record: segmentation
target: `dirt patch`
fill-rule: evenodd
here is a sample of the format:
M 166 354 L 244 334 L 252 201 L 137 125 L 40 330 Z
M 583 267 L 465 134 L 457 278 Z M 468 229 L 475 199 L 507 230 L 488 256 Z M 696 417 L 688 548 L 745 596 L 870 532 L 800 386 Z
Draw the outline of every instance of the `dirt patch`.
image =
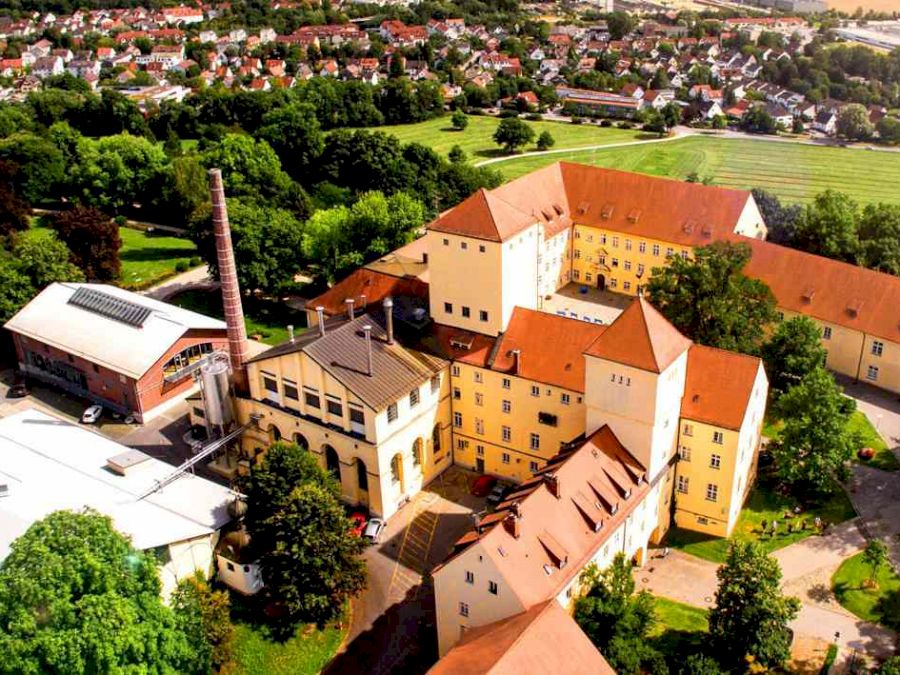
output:
M 801 674 L 816 674 L 820 672 L 825 659 L 829 643 L 824 640 L 802 636 L 797 636 L 792 645 L 791 652 L 791 659 L 788 665 L 789 672 Z

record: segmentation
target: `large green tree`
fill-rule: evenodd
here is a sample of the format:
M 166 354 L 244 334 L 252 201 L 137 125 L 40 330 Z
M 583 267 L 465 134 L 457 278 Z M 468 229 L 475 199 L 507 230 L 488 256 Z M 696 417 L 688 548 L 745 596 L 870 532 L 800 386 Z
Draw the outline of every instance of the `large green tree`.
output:
M 859 240 L 858 263 L 867 267 L 900 276 L 900 207 L 892 204 L 869 204 L 863 210 L 858 222 L 858 236 Z
M 107 282 L 116 280 L 120 276 L 121 266 L 119 253 L 122 243 L 117 224 L 97 208 L 79 206 L 59 213 L 54 216 L 52 225 L 60 239 L 70 250 L 72 263 L 82 270 L 87 280 L 92 281 Z
M 493 139 L 497 144 L 501 146 L 509 153 L 515 152 L 519 148 L 528 144 L 533 140 L 535 133 L 532 127 L 525 122 L 515 117 L 509 117 L 501 120 L 493 135 Z
M 210 665 L 195 650 L 196 636 L 186 634 L 177 614 L 160 600 L 161 587 L 155 556 L 135 550 L 126 538 L 114 530 L 110 518 L 91 512 L 78 513 L 59 511 L 35 523 L 13 543 L 8 556 L 0 566 L 0 671 L 10 673 L 44 673 L 77 674 L 124 672 L 137 673 L 206 673 Z
M 258 137 L 266 141 L 280 158 L 283 168 L 296 180 L 302 182 L 311 182 L 308 172 L 315 170 L 315 165 L 324 150 L 324 135 L 312 105 L 305 103 L 292 103 L 268 112 L 263 118 L 261 127 L 258 132 Z
M 665 267 L 655 269 L 647 287 L 650 300 L 682 333 L 699 343 L 729 350 L 752 354 L 758 354 L 768 325 L 777 318 L 774 298 L 769 288 L 761 281 L 746 277 L 742 271 L 750 259 L 751 249 L 745 244 L 715 243 L 709 246 L 697 248 L 693 258 L 672 257 Z
M 847 477 L 847 464 L 859 446 L 859 439 L 848 427 L 849 417 L 855 409 L 855 402 L 842 394 L 832 375 L 821 366 L 809 372 L 778 399 L 774 412 L 785 422 L 778 439 L 770 445 L 780 481 L 794 490 L 796 494 L 811 497 L 830 494 L 838 488 L 835 480 Z
M 0 236 L 4 237 L 16 232 L 24 230 L 29 227 L 31 211 L 30 205 L 23 196 L 15 180 L 19 170 L 18 166 L 12 163 L 0 160 Z
M 771 390 L 779 396 L 799 381 L 808 373 L 818 367 L 824 366 L 827 352 L 822 345 L 820 329 L 814 321 L 804 316 L 798 316 L 779 323 L 775 330 L 762 349 L 762 357 L 765 363 Z
M 235 630 L 230 617 L 231 604 L 228 592 L 223 590 L 214 590 L 201 573 L 197 572 L 194 576 L 181 580 L 172 595 L 170 604 L 176 611 L 183 626 L 192 637 L 202 636 L 203 640 L 192 640 L 198 659 L 208 664 L 213 673 L 228 673 L 232 671 L 234 659 Z
M 808 204 L 797 221 L 792 246 L 811 253 L 848 262 L 855 262 L 859 243 L 857 229 L 858 205 L 845 194 L 831 190 L 826 190 L 815 197 L 812 203 Z
M 574 616 L 577 623 L 616 671 L 631 674 L 641 672 L 641 668 L 658 661 L 659 655 L 647 640 L 656 620 L 652 596 L 645 591 L 635 594 L 635 585 L 630 564 L 620 552 L 605 570 L 600 571 L 594 566 L 587 567 L 581 579 L 590 590 L 576 601 Z
M 843 106 L 840 110 L 837 117 L 836 130 L 837 134 L 850 140 L 867 140 L 874 134 L 874 127 L 869 118 L 868 110 L 862 104 L 856 103 L 850 103 Z
M 323 469 L 313 455 L 294 444 L 279 442 L 267 449 L 262 459 L 241 482 L 241 488 L 247 496 L 248 509 L 245 520 L 254 551 L 261 561 L 267 596 L 281 608 L 273 627 L 280 636 L 291 635 L 299 622 L 314 622 L 321 625 L 339 616 L 346 601 L 365 587 L 365 563 L 361 556 L 364 545 L 363 540 L 352 533 L 346 513 L 338 500 L 339 488 L 334 478 Z
M 756 543 L 733 540 L 729 547 L 725 563 L 717 570 L 718 584 L 714 605 L 709 616 L 711 646 L 725 667 L 742 672 L 748 667 L 748 656 L 756 663 L 768 668 L 778 668 L 789 658 L 791 640 L 788 625 L 797 615 L 800 605 L 796 598 L 785 597 L 780 590 L 781 571 L 777 561 L 766 554 Z

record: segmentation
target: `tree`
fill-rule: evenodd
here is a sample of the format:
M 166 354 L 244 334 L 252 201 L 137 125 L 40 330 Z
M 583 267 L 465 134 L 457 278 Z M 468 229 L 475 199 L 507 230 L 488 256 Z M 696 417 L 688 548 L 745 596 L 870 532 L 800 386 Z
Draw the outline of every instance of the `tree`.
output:
M 369 192 L 362 195 L 352 207 L 341 206 L 317 211 L 307 223 L 303 249 L 308 258 L 316 262 L 323 277 L 331 281 L 343 273 L 393 250 L 412 240 L 414 234 L 423 223 L 425 212 L 421 203 L 404 193 L 399 193 L 386 197 L 380 192 Z
M 678 125 L 681 121 L 681 110 L 675 103 L 670 102 L 663 107 L 661 112 L 667 128 L 671 129 Z
M 365 564 L 361 556 L 364 546 L 363 540 L 352 533 L 349 521 L 338 499 L 339 488 L 336 482 L 319 464 L 313 455 L 294 444 L 279 442 L 269 447 L 262 459 L 241 482 L 241 488 L 247 496 L 248 508 L 245 523 L 251 538 L 251 544 L 261 563 L 266 594 L 282 608 L 273 627 L 281 636 L 291 635 L 299 622 L 316 622 L 320 626 L 339 616 L 347 599 L 365 588 Z
M 652 596 L 644 590 L 635 595 L 635 586 L 630 564 L 620 552 L 606 570 L 600 571 L 594 565 L 587 567 L 581 579 L 590 590 L 576 601 L 574 616 L 576 621 L 589 638 L 617 672 L 638 673 L 642 665 L 654 660 L 658 653 L 649 645 L 647 638 L 655 623 L 655 616 Z
M 679 675 L 725 675 L 717 660 L 711 656 L 704 654 L 691 654 L 685 659 L 684 664 L 679 670 Z
M 4 671 L 38 673 L 161 672 L 205 673 L 209 667 L 195 651 L 196 638 L 183 631 L 176 613 L 160 600 L 161 583 L 154 554 L 135 550 L 124 536 L 115 531 L 110 518 L 88 510 L 79 514 L 60 510 L 36 522 L 12 544 L 10 553 L 0 566 L 0 646 Z
M 549 131 L 544 130 L 539 136 L 537 142 L 537 150 L 544 151 L 548 150 L 555 145 L 555 140 Z
M 889 116 L 884 116 L 878 123 L 877 128 L 880 139 L 886 143 L 895 143 L 900 142 L 900 119 Z
M 71 253 L 70 261 L 82 270 L 87 280 L 104 282 L 113 281 L 119 277 L 121 269 L 119 254 L 122 243 L 116 223 L 98 209 L 89 207 L 76 207 L 67 211 L 60 212 L 53 217 L 53 227 L 62 242 L 67 246 Z
M 869 118 L 869 113 L 865 106 L 857 103 L 850 103 L 845 105 L 839 110 L 837 118 L 836 129 L 837 134 L 850 140 L 867 140 L 874 134 L 874 127 Z
M 684 334 L 699 343 L 729 350 L 752 354 L 758 353 L 764 339 L 766 329 L 776 318 L 774 298 L 766 283 L 744 276 L 743 270 L 750 258 L 751 250 L 746 244 L 715 243 L 695 250 L 693 258 L 685 259 L 675 255 L 664 268 L 655 269 L 647 287 L 650 301 Z
M 467 158 L 465 151 L 458 144 L 453 146 L 450 150 L 448 154 L 448 158 L 450 162 L 455 164 L 460 163 L 464 163 Z
M 0 322 L 5 323 L 10 319 L 26 304 L 35 296 L 36 290 L 28 277 L 10 255 L 0 257 Z
M 324 136 L 313 106 L 307 103 L 291 103 L 264 114 L 262 121 L 263 126 L 257 132 L 258 137 L 268 143 L 278 156 L 288 174 L 298 181 L 308 180 L 308 172 L 315 167 L 316 162 L 323 152 L 325 143 Z
M 769 339 L 763 346 L 761 355 L 765 363 L 771 390 L 775 396 L 782 394 L 799 381 L 809 372 L 825 365 L 827 350 L 822 346 L 820 329 L 814 321 L 804 316 L 797 316 L 780 322 Z
M 867 580 L 870 587 L 874 588 L 878 587 L 877 578 L 879 572 L 889 561 L 887 546 L 880 539 L 869 539 L 863 552 L 863 561 L 869 567 L 871 574 Z
M 869 204 L 864 209 L 858 221 L 857 229 L 859 244 L 857 259 L 858 264 L 874 269 L 900 276 L 900 207 L 890 204 Z
M 889 658 L 875 671 L 875 675 L 900 675 L 900 656 L 894 656 Z
M 514 153 L 516 149 L 529 143 L 534 139 L 534 130 L 526 123 L 518 118 L 510 117 L 501 120 L 493 136 L 493 140 L 499 145 L 503 146 L 508 153 Z
M 0 140 L 0 159 L 14 164 L 20 168 L 15 175 L 14 183 L 17 193 L 32 204 L 54 197 L 54 192 L 65 179 L 67 169 L 63 155 L 50 139 L 27 132 L 20 132 Z
M 768 230 L 767 240 L 784 245 L 790 245 L 794 238 L 798 221 L 802 214 L 802 209 L 798 204 L 783 205 L 777 196 L 767 191 L 755 187 L 752 192 L 755 201 L 762 215 Z
M 451 117 L 451 123 L 454 130 L 461 131 L 465 130 L 469 124 L 468 116 L 461 110 L 456 110 Z
M 643 130 L 648 132 L 655 133 L 660 137 L 664 136 L 667 131 L 667 127 L 665 119 L 661 112 L 652 108 L 647 115 L 643 126 Z
M 722 664 L 728 669 L 745 670 L 749 656 L 757 663 L 769 668 L 778 668 L 790 657 L 790 636 L 788 625 L 798 614 L 800 606 L 798 599 L 783 596 L 780 589 L 781 571 L 776 560 L 770 557 L 754 542 L 733 540 L 729 547 L 725 563 L 717 570 L 718 586 L 713 607 L 709 614 L 710 641 Z
M 247 198 L 226 198 L 238 281 L 244 292 L 259 291 L 269 294 L 277 294 L 283 289 L 290 287 L 296 274 L 305 266 L 306 260 L 302 254 L 303 247 L 304 225 L 289 211 L 259 204 Z M 207 203 L 198 209 L 190 220 L 189 233 L 200 254 L 214 275 L 218 275 L 218 261 L 213 230 L 211 205 Z
M 811 204 L 807 205 L 797 223 L 792 246 L 811 253 L 848 262 L 854 262 L 856 257 L 859 244 L 857 229 L 858 205 L 845 194 L 829 189 L 817 195 Z
M 230 672 L 234 658 L 234 647 L 235 631 L 230 616 L 230 595 L 225 591 L 212 589 L 202 573 L 198 572 L 193 576 L 182 580 L 175 589 L 171 599 L 171 605 L 178 615 L 181 623 L 191 637 L 202 636 L 203 642 L 193 641 L 199 659 L 208 664 L 207 670 L 218 673 Z
M 761 106 L 753 106 L 742 116 L 741 125 L 744 130 L 750 133 L 769 134 L 773 134 L 777 132 L 777 124 L 774 118 Z
M 19 171 L 18 166 L 10 162 L 0 160 L 0 236 L 5 236 L 28 229 L 30 221 L 31 209 L 30 205 L 20 192 L 16 184 L 16 176 Z
M 636 19 L 631 13 L 622 11 L 615 11 L 607 16 L 607 24 L 610 35 L 613 40 L 620 40 L 626 35 L 632 32 L 636 25 Z
M 859 439 L 848 428 L 849 417 L 855 408 L 855 401 L 844 396 L 829 372 L 821 367 L 812 370 L 778 399 L 775 411 L 784 423 L 779 439 L 770 445 L 779 480 L 797 494 L 813 498 L 835 492 L 836 481 L 845 478 L 848 472 L 846 465 L 859 445 Z

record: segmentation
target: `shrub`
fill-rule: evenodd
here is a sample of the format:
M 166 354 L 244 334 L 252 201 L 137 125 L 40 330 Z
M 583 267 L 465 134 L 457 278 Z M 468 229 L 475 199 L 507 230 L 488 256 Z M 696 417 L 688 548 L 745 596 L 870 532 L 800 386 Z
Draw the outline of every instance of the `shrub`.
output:
M 611 120 L 607 119 L 604 119 L 600 121 L 600 126 L 603 127 L 612 127 L 613 124 Z
M 175 266 L 175 272 L 180 273 L 186 272 L 189 268 L 188 262 L 183 260 L 179 260 Z
M 127 218 L 123 215 L 118 215 L 114 218 L 114 222 L 120 227 L 124 227 L 127 223 Z
M 541 114 L 537 113 L 530 113 L 524 116 L 526 120 L 531 121 L 541 121 L 543 120 L 543 116 Z
M 573 124 L 582 124 L 584 121 L 584 119 L 580 117 L 572 117 L 571 122 Z
M 196 267 L 201 265 L 202 263 L 202 259 L 198 256 L 194 256 L 190 258 L 189 262 L 189 266 L 192 267 Z

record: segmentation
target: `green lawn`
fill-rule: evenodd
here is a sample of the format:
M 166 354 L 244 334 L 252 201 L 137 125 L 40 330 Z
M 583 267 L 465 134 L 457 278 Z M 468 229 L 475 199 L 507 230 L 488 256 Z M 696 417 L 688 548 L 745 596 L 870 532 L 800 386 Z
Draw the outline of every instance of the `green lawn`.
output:
M 149 235 L 145 231 L 122 227 L 120 233 L 123 244 L 119 254 L 122 265 L 121 286 L 133 290 L 144 289 L 176 274 L 176 267 L 181 261 L 187 266 L 191 258 L 197 255 L 196 246 L 189 240 L 182 238 L 157 234 Z
M 871 622 L 884 624 L 900 630 L 900 578 L 891 570 L 889 565 L 883 566 L 876 578 L 877 586 L 869 587 L 867 581 L 871 573 L 870 567 L 863 562 L 863 553 L 859 553 L 843 562 L 832 578 L 832 588 L 840 604 L 858 617 Z
M 446 155 L 454 145 L 459 145 L 474 162 L 502 154 L 492 138 L 494 132 L 500 121 L 497 117 L 469 116 L 469 126 L 463 131 L 453 131 L 449 115 L 415 124 L 375 127 L 371 131 L 382 131 L 393 134 L 404 143 L 414 142 L 430 147 L 439 153 Z M 554 149 L 583 147 L 592 145 L 625 142 L 652 137 L 638 130 L 623 130 L 591 124 L 576 125 L 569 123 L 545 121 L 525 122 L 535 130 L 535 140 L 544 130 L 549 131 L 556 141 Z M 528 151 L 536 150 L 533 144 L 524 149 Z
M 658 621 L 650 636 L 654 646 L 662 652 L 670 663 L 677 663 L 692 653 L 701 651 L 708 631 L 708 610 L 695 607 L 660 597 L 654 597 L 654 604 Z
M 900 192 L 895 187 L 900 181 L 900 153 L 873 151 L 749 140 L 708 137 L 690 137 L 662 143 L 518 158 L 492 165 L 509 180 L 556 161 L 569 161 L 681 179 L 695 172 L 701 176 L 711 176 L 715 185 L 740 188 L 764 188 L 791 202 L 806 202 L 829 187 L 841 191 L 862 203 L 879 202 L 900 203 Z
M 306 321 L 304 313 L 292 309 L 283 303 L 279 302 L 244 298 L 243 305 L 247 335 L 253 339 L 255 335 L 264 343 L 274 345 L 284 342 L 288 339 L 287 325 L 295 325 L 295 335 L 305 330 Z M 221 296 L 218 291 L 191 290 L 180 294 L 168 301 L 184 308 L 217 318 L 224 318 Z
M 851 518 L 856 515 L 845 493 L 840 489 L 829 501 L 806 510 L 799 516 L 788 519 L 784 518 L 785 512 L 791 512 L 798 504 L 797 500 L 779 494 L 766 486 L 758 485 L 751 494 L 735 527 L 732 538 L 742 540 L 750 540 L 758 542 L 766 552 L 771 552 L 810 536 L 814 530 L 813 520 L 817 516 L 825 523 L 837 524 Z M 667 545 L 704 559 L 719 563 L 724 562 L 730 540 L 712 537 L 673 527 L 665 538 Z M 767 528 L 771 527 L 773 520 L 778 522 L 778 532 L 774 537 L 761 531 L 761 522 L 767 520 Z M 791 524 L 793 531 L 789 533 L 785 530 L 787 522 Z M 806 523 L 806 530 L 798 528 L 798 523 Z
M 349 624 L 345 619 L 342 626 L 330 625 L 319 631 L 314 625 L 302 626 L 293 638 L 283 642 L 274 640 L 265 624 L 247 620 L 250 615 L 249 610 L 241 604 L 242 600 L 233 595 L 233 620 L 235 627 L 234 649 L 236 666 L 235 672 L 241 675 L 317 675 L 333 657 L 346 635 Z
M 867 417 L 862 412 L 857 410 L 852 415 L 848 426 L 853 431 L 859 434 L 862 441 L 861 447 L 872 447 L 876 452 L 875 457 L 863 463 L 887 471 L 895 471 L 900 469 L 900 463 L 884 439 L 876 430 Z

